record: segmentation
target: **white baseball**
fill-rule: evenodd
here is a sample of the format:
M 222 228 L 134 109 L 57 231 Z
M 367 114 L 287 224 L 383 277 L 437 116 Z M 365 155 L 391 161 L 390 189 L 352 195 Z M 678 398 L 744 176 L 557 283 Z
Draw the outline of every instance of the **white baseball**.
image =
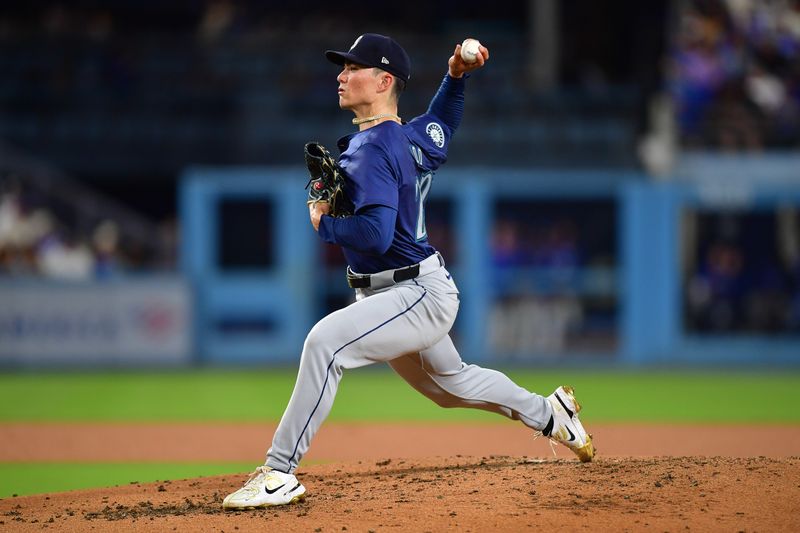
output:
M 473 63 L 477 61 L 476 56 L 480 53 L 479 49 L 480 43 L 477 39 L 467 38 L 462 42 L 460 54 L 462 58 L 465 63 Z

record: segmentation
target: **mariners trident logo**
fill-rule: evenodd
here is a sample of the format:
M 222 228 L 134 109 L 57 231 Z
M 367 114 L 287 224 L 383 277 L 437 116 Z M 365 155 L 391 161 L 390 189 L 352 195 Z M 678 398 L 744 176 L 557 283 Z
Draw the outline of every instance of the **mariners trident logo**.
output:
M 435 145 L 441 149 L 444 145 L 445 139 L 443 129 L 438 123 L 432 122 L 426 126 L 426 132 L 430 137 Z

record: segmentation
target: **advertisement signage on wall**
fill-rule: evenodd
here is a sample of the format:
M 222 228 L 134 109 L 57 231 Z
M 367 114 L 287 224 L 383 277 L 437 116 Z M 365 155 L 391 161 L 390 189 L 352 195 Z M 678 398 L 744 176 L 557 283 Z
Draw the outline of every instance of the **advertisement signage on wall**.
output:
M 143 280 L 108 283 L 57 284 L 47 283 L 0 284 L 0 363 L 62 362 L 67 363 L 95 362 L 102 363 L 183 363 L 190 359 L 191 336 L 190 293 L 185 283 L 179 280 Z

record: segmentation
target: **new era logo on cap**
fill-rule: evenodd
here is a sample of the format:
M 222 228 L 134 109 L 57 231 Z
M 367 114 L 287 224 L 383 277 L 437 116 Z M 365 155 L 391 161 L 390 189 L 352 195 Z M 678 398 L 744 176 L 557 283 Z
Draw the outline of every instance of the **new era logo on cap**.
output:
M 332 62 L 339 65 L 349 62 L 365 66 L 380 68 L 396 76 L 406 83 L 410 78 L 410 58 L 403 48 L 395 41 L 389 37 L 377 34 L 368 33 L 360 36 L 355 40 L 348 52 L 329 50 L 325 52 L 326 57 Z

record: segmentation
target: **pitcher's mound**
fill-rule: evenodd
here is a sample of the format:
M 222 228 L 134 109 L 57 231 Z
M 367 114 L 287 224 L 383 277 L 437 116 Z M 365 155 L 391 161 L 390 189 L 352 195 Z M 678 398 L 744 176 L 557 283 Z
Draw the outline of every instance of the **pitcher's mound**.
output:
M 221 508 L 222 498 L 244 482 L 247 474 L 162 482 L 0 500 L 0 531 L 212 531 L 229 533 L 251 531 L 477 531 L 569 530 L 606 531 L 639 530 L 673 531 L 691 529 L 704 531 L 727 530 L 799 531 L 800 523 L 800 459 L 667 457 L 650 459 L 602 458 L 586 465 L 570 459 L 544 460 L 521 457 L 458 457 L 405 460 L 399 459 L 322 465 L 299 469 L 297 475 L 309 490 L 306 501 L 286 507 L 225 513 Z

